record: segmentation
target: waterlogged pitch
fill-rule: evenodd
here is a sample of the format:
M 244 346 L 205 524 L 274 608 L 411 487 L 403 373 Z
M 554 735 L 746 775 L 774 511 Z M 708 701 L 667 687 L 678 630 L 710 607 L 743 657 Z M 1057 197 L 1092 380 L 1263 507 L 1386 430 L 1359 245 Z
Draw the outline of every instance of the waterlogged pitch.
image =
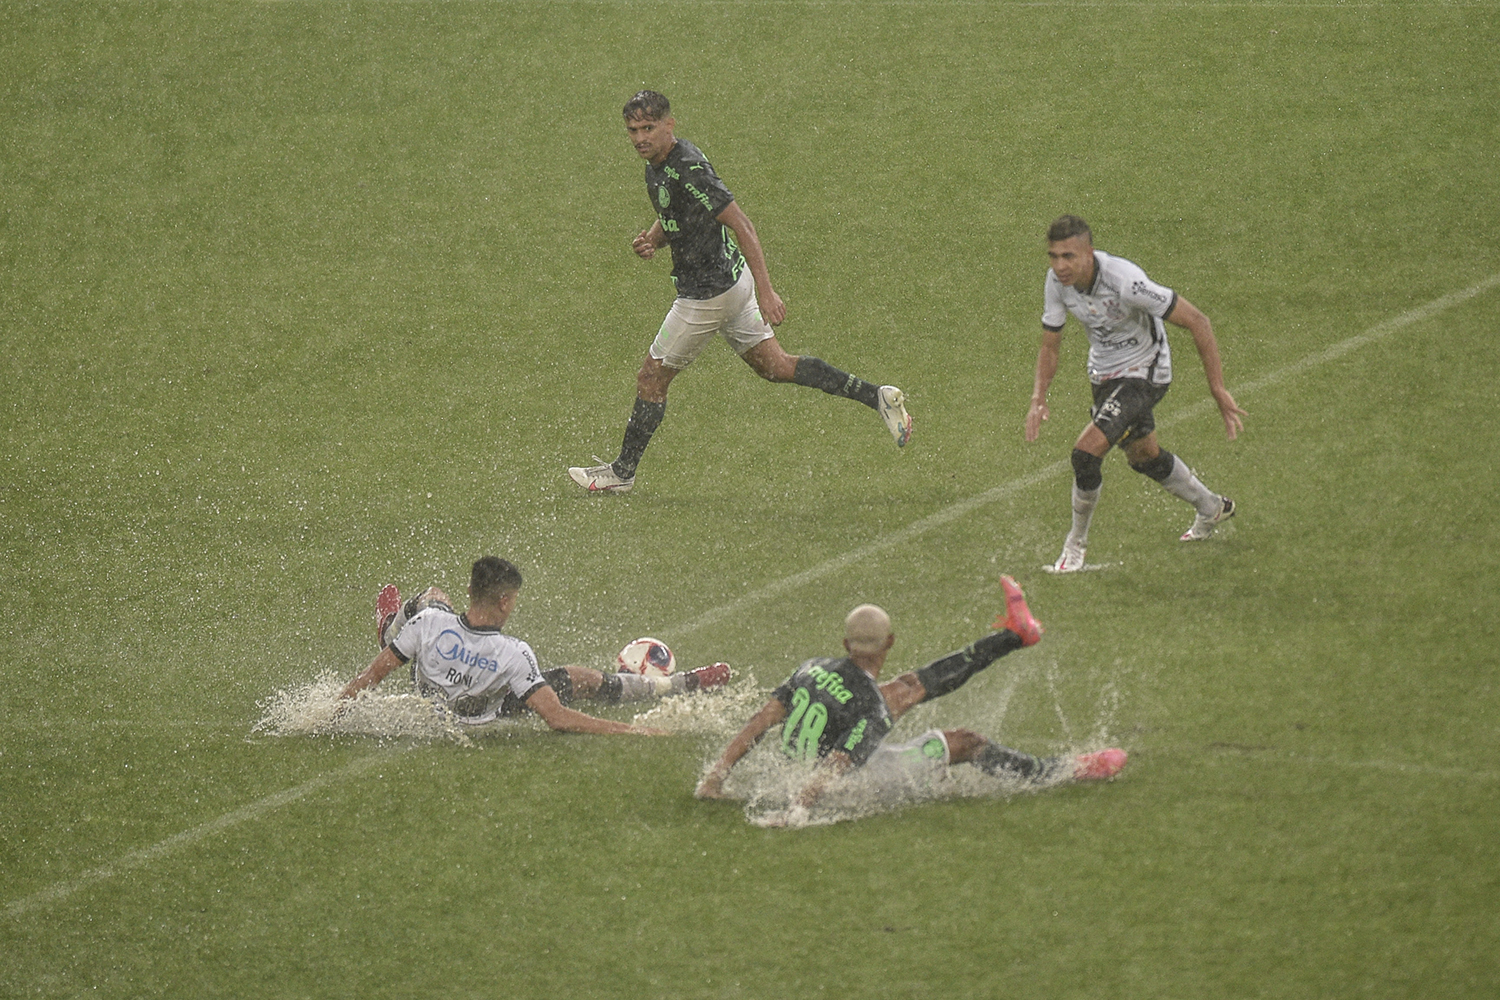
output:
M 0 12 L 0 288 L 0 596 L 7 616 L 0 704 L 0 997 L 1001 997 L 1491 997 L 1500 992 L 1497 513 L 1493 479 L 1500 300 L 1500 11 L 1495 3 L 631 3 L 10 5 Z M 691 790 L 724 744 L 803 658 L 836 653 L 848 609 L 878 602 L 895 623 L 889 677 L 978 639 L 1003 605 L 1000 574 L 1017 576 L 1047 635 L 898 723 L 896 737 L 961 725 L 1037 755 L 1124 746 L 1131 760 L 1118 780 L 1021 792 L 964 768 L 896 803 L 849 792 L 782 829 L 793 770 L 763 744 L 731 776 L 738 802 L 696 802 Z M 867 408 L 808 389 L 767 384 L 716 343 L 680 378 L 629 495 L 586 496 L 565 471 L 619 448 L 641 358 L 671 302 L 670 264 L 630 252 L 653 215 L 618 109 L 641 86 L 670 95 L 679 134 L 703 148 L 756 226 L 787 313 L 784 347 L 901 388 L 917 428 L 904 450 Z M 1048 575 L 1069 521 L 1069 449 L 1088 416 L 1082 332 L 1070 324 L 1040 441 L 1022 440 L 1042 315 L 1046 224 L 1065 211 L 1088 218 L 1098 247 L 1134 261 L 1210 316 L 1247 429 L 1227 442 L 1189 337 L 1174 329 L 1176 382 L 1156 414 L 1162 440 L 1240 507 L 1208 543 L 1180 545 L 1187 509 L 1111 455 L 1082 574 Z M 470 563 L 485 552 L 513 559 L 527 580 L 511 623 L 543 662 L 607 668 L 630 639 L 657 635 L 684 664 L 731 663 L 728 687 L 599 713 L 671 731 L 656 739 L 564 737 L 528 719 L 466 730 L 392 678 L 343 708 L 335 696 L 374 656 L 371 606 L 383 583 L 463 594 Z

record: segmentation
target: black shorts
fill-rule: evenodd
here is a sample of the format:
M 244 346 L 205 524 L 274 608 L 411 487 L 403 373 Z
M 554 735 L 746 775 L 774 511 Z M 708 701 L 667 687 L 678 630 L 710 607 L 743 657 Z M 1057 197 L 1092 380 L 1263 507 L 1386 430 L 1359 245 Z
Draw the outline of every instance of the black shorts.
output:
M 569 705 L 572 699 L 572 687 L 571 678 L 566 668 L 560 667 L 542 672 L 543 678 L 554 690 L 563 706 Z M 499 713 L 499 717 L 507 717 L 530 711 L 530 707 L 513 693 L 508 691 L 503 699 Z
M 1099 428 L 1112 447 L 1132 438 L 1141 439 L 1152 433 L 1155 428 L 1153 409 L 1166 394 L 1170 384 L 1157 385 L 1142 379 L 1114 379 L 1092 386 L 1094 404 L 1091 411 L 1092 422 Z

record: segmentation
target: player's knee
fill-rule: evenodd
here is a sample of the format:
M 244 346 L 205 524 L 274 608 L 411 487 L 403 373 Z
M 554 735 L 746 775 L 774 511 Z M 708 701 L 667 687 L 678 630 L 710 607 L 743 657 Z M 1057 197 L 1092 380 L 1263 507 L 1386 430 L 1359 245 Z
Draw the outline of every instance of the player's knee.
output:
M 1156 456 L 1138 463 L 1130 462 L 1132 469 L 1158 482 L 1164 481 L 1172 471 L 1175 459 L 1174 455 L 1162 448 Z
M 1072 452 L 1071 459 L 1075 477 L 1075 482 L 1079 489 L 1087 491 L 1098 489 L 1102 486 L 1102 457 L 1094 455 L 1081 449 L 1075 448 Z
M 951 763 L 962 763 L 973 759 L 983 747 L 989 743 L 988 739 L 980 734 L 971 730 L 961 728 L 943 731 L 948 744 Z
M 574 694 L 572 679 L 566 666 L 545 671 L 542 675 L 547 684 L 552 687 L 562 705 L 567 705 L 572 701 Z

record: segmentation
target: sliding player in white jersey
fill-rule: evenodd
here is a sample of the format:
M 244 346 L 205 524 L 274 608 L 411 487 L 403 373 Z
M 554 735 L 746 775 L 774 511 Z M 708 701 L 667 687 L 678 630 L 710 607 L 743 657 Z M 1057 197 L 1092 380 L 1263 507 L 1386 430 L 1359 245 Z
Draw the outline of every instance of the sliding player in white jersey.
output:
M 1179 458 L 1157 445 L 1153 410 L 1171 383 L 1170 350 L 1163 321 L 1189 330 L 1204 366 L 1208 384 L 1232 441 L 1242 429 L 1243 412 L 1225 386 L 1216 342 L 1209 319 L 1182 296 L 1152 281 L 1135 263 L 1094 250 L 1088 223 L 1073 215 L 1063 215 L 1048 230 L 1048 255 L 1051 265 L 1045 284 L 1044 331 L 1037 361 L 1034 389 L 1025 424 L 1025 440 L 1035 441 L 1049 415 L 1045 397 L 1058 367 L 1062 330 L 1069 312 L 1083 324 L 1089 338 L 1088 373 L 1093 389 L 1092 419 L 1075 443 L 1073 453 L 1072 526 L 1053 572 L 1073 572 L 1083 569 L 1089 525 L 1102 487 L 1102 460 L 1112 446 L 1121 445 L 1132 468 L 1160 483 L 1169 493 L 1193 505 L 1197 515 L 1181 541 L 1198 541 L 1211 537 L 1215 526 L 1236 514 L 1235 501 L 1208 490 Z
M 574 699 L 595 699 L 609 704 L 664 696 L 723 684 L 730 678 L 729 666 L 720 663 L 663 678 L 608 674 L 574 665 L 542 671 L 529 644 L 501 630 L 516 604 L 521 584 L 520 572 L 506 560 L 487 555 L 474 563 L 471 573 L 469 609 L 457 614 L 442 591 L 433 587 L 402 605 L 394 586 L 383 589 L 377 604 L 377 631 L 382 649 L 370 666 L 346 686 L 341 697 L 350 698 L 379 682 L 400 664 L 410 663 L 417 692 L 445 704 L 459 722 L 477 725 L 527 710 L 535 711 L 553 729 L 585 733 L 663 735 L 664 731 L 596 718 L 568 707 Z

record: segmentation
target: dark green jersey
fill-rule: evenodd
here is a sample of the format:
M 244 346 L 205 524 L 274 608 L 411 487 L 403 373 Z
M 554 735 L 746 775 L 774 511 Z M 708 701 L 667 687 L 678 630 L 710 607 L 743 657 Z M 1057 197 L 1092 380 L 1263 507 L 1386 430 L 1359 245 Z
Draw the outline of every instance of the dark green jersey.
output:
M 772 693 L 787 708 L 788 714 L 782 726 L 781 747 L 789 756 L 802 759 L 826 756 L 835 751 L 846 753 L 856 765 L 862 765 L 891 730 L 893 723 L 877 682 L 849 659 L 818 657 L 805 661 L 792 676 Z
M 679 296 L 701 300 L 722 294 L 735 284 L 746 264 L 731 230 L 720 223 L 716 217 L 735 200 L 699 149 L 680 137 L 660 166 L 646 163 L 645 174 L 648 195 L 670 244 L 674 266 L 672 276 Z

